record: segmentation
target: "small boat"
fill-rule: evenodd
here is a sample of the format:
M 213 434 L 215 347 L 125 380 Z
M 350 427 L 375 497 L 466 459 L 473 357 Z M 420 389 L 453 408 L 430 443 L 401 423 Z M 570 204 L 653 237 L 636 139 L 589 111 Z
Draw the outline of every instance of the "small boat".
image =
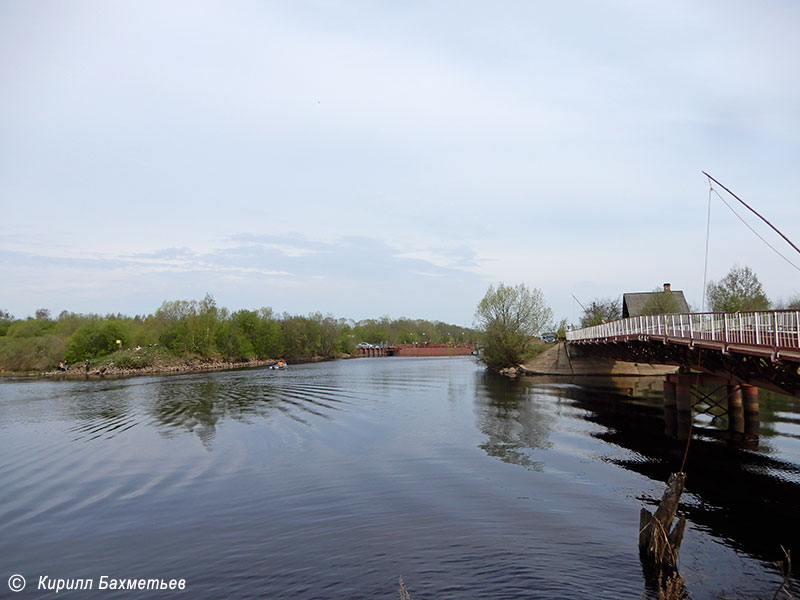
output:
M 281 370 L 286 369 L 286 365 L 285 361 L 281 360 L 279 360 L 276 364 L 272 365 L 269 366 L 269 369 Z

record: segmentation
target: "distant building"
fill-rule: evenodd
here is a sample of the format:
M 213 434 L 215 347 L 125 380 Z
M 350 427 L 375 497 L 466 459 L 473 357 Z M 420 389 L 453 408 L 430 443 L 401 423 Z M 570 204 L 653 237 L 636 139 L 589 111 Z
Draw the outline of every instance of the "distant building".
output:
M 665 283 L 663 291 L 631 293 L 623 294 L 622 318 L 626 318 L 644 315 L 674 313 L 690 313 L 689 308 L 682 291 L 672 291 L 670 283 Z

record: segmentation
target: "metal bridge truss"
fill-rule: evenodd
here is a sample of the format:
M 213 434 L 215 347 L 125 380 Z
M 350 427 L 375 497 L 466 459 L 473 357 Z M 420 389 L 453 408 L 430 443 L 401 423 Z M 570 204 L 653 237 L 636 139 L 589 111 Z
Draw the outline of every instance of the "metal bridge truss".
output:
M 671 314 L 633 317 L 567 332 L 567 341 L 579 356 L 583 351 L 624 361 L 657 364 L 670 364 L 732 378 L 741 382 L 800 396 L 800 311 L 758 311 L 760 312 Z

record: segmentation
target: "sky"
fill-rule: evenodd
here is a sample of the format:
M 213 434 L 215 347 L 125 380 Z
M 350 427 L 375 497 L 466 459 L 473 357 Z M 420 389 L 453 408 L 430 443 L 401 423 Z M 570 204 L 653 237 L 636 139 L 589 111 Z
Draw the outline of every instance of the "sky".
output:
M 22 319 L 40 308 L 86 313 L 149 314 L 167 300 L 213 298 L 231 310 L 269 306 L 279 313 L 304 314 L 314 311 L 357 320 L 382 316 L 422 318 L 469 326 L 488 285 L 523 283 L 541 290 L 557 320 L 580 321 L 580 302 L 673 284 L 697 311 L 703 307 L 703 279 L 719 280 L 735 265 L 753 268 L 770 299 L 783 302 L 800 295 L 800 271 L 764 244 L 710 191 L 705 169 L 800 245 L 800 2 L 577 0 L 426 1 L 86 0 L 50 1 L 0 0 L 0 307 Z M 800 255 L 716 186 L 746 222 L 796 266 Z

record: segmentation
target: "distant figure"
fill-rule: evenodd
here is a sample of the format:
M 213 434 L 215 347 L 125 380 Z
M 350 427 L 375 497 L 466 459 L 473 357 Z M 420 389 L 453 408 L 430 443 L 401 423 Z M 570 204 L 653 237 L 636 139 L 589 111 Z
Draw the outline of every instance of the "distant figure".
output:
M 89 373 L 90 363 L 89 359 L 86 359 L 85 364 L 84 362 L 85 372 L 87 374 Z
M 61 371 L 66 371 L 65 361 L 60 361 L 58 369 Z

